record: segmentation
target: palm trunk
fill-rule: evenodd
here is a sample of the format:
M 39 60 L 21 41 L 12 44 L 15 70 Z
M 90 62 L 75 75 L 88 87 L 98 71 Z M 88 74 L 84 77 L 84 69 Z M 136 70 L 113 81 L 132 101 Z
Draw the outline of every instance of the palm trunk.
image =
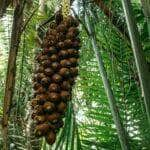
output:
M 122 0 L 122 3 L 126 19 L 127 25 L 128 26 L 129 34 L 131 42 L 134 55 L 134 57 L 138 73 L 138 74 L 140 81 L 141 88 L 143 93 L 145 106 L 148 119 L 148 120 L 150 124 L 150 72 L 148 71 L 148 67 L 146 63 L 146 62 L 142 49 L 142 45 L 140 41 L 140 38 L 137 26 L 135 22 L 135 19 L 133 15 L 131 4 L 130 0 Z
M 97 44 L 96 39 L 93 33 L 92 26 L 91 27 L 89 19 L 86 13 L 85 19 L 87 26 L 87 27 L 89 31 L 91 40 L 94 52 L 96 56 L 98 62 L 99 70 L 101 75 L 105 90 L 106 93 L 108 98 L 110 107 L 114 122 L 116 126 L 118 134 L 122 149 L 124 150 L 128 150 L 130 149 L 129 147 L 128 138 L 122 123 L 121 120 L 117 106 L 115 98 L 108 78 L 107 75 L 102 58 L 101 54 L 99 52 Z
M 24 1 L 21 1 L 15 8 L 14 12 L 14 16 L 11 38 L 11 42 L 9 54 L 8 63 L 7 73 L 5 89 L 4 99 L 3 114 L 3 150 L 8 150 L 8 126 L 9 116 L 13 94 L 15 85 L 16 67 L 16 59 L 19 46 L 21 34 L 21 30 L 23 21 L 23 15 Z

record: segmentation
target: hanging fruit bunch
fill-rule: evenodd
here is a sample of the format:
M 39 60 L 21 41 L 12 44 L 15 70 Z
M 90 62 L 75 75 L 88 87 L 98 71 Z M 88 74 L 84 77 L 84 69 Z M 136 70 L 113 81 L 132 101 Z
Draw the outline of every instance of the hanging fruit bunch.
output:
M 33 109 L 32 118 L 35 123 L 35 134 L 38 138 L 44 136 L 48 144 L 53 144 L 56 139 L 56 135 L 60 128 L 63 127 L 63 118 L 67 107 L 67 103 L 70 101 L 71 97 L 72 86 L 74 85 L 76 77 L 78 73 L 78 68 L 77 70 L 78 63 L 80 43 L 80 39 L 78 37 L 79 33 L 78 28 L 79 22 L 75 18 L 70 15 L 66 15 L 64 12 L 61 14 L 57 14 L 55 18 L 55 23 L 51 24 L 48 30 L 45 35 L 42 46 L 42 51 L 40 51 L 36 57 L 36 67 L 33 79 L 34 99 L 30 102 Z

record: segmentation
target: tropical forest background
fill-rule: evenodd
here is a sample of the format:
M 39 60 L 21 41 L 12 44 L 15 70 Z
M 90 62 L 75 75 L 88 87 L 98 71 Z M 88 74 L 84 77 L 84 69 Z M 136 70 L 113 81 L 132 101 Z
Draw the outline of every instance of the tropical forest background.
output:
M 60 9 L 61 0 L 16 0 L 12 1 L 8 0 L 8 5 L 2 8 L 0 1 L 0 121 L 2 125 L 0 128 L 3 130 L 3 119 L 4 99 L 8 66 L 9 66 L 8 59 L 12 46 L 13 41 L 17 40 L 18 44 L 17 56 L 15 65 L 17 69 L 11 70 L 15 72 L 15 84 L 13 88 L 13 96 L 9 106 L 8 140 L 8 150 L 98 150 L 150 150 L 150 133 L 148 119 L 148 111 L 145 110 L 149 106 L 144 99 L 144 92 L 142 88 L 133 51 L 132 32 L 128 30 L 129 26 L 127 19 L 128 11 L 122 4 L 128 1 L 128 0 L 76 0 L 72 1 L 71 12 L 80 22 L 79 28 L 82 45 L 80 52 L 79 74 L 72 92 L 72 101 L 68 104 L 68 108 L 66 113 L 64 126 L 57 137 L 56 143 L 52 146 L 47 145 L 44 139 L 39 139 L 34 136 L 32 124 L 30 102 L 33 96 L 32 81 L 33 71 L 35 63 L 34 59 L 36 55 L 41 48 L 39 42 L 40 34 L 45 33 L 49 24 L 43 24 L 48 18 L 51 22 L 55 12 Z M 129 13 L 138 30 L 139 42 L 142 47 L 141 50 L 149 73 L 150 69 L 150 0 L 129 0 L 130 12 Z M 106 93 L 110 87 L 115 99 L 114 104 L 118 111 L 112 115 L 112 110 L 110 98 Z M 114 118 L 115 114 L 119 114 L 119 122 L 125 133 L 118 132 L 118 127 Z M 20 16 L 22 17 L 21 32 L 16 23 L 17 29 L 13 26 Z M 3 146 L 4 137 L 0 131 L 0 150 Z M 123 146 L 120 141 L 120 136 L 127 140 L 128 145 Z M 104 79 L 109 79 L 110 83 L 109 88 L 104 85 Z M 18 5 L 23 6 L 19 16 L 17 16 Z M 103 77 L 103 73 L 102 65 L 107 73 L 107 76 Z M 102 59 L 103 64 L 100 63 Z

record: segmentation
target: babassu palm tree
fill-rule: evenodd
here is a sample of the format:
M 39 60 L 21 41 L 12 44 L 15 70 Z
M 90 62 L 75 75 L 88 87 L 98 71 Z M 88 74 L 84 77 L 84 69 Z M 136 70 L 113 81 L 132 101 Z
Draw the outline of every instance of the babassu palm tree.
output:
M 0 76 L 1 80 L 0 97 L 0 114 L 2 126 L 3 134 L 0 134 L 0 145 L 5 150 L 9 149 L 46 150 L 50 149 L 55 150 L 99 150 L 103 149 L 112 150 L 137 150 L 141 149 L 146 150 L 150 149 L 149 137 L 150 133 L 147 115 L 149 111 L 148 106 L 149 102 L 146 98 L 145 92 L 150 90 L 146 88 L 142 81 L 147 77 L 147 82 L 143 82 L 148 85 L 149 81 L 149 69 L 141 71 L 141 63 L 146 63 L 149 67 L 150 59 L 150 51 L 148 25 L 149 24 L 144 12 L 148 10 L 144 2 L 135 1 L 130 4 L 132 14 L 123 4 L 128 1 L 122 0 L 122 4 L 119 0 L 113 1 L 101 0 L 87 1 L 83 0 L 81 1 L 77 0 L 71 1 L 71 12 L 80 23 L 79 29 L 82 46 L 80 49 L 79 73 L 72 91 L 72 99 L 69 103 L 65 114 L 64 125 L 59 132 L 57 139 L 53 145 L 49 146 L 44 139 L 35 137 L 34 128 L 34 123 L 31 117 L 31 113 L 30 102 L 33 96 L 32 84 L 32 78 L 34 71 L 36 54 L 41 50 L 41 43 L 46 32 L 50 25 L 54 21 L 56 9 L 60 9 L 60 0 L 55 1 L 37 0 L 31 2 L 30 0 L 24 1 L 15 1 L 7 3 L 2 0 L 0 2 L 6 5 L 0 5 L 1 26 L 0 24 Z M 140 40 L 140 50 L 143 54 L 142 58 L 139 63 L 136 58 L 135 51 L 137 50 L 133 44 L 137 42 L 134 35 L 133 28 L 133 21 L 137 27 Z M 130 17 L 134 15 L 134 20 Z M 9 62 L 7 60 L 9 54 Z

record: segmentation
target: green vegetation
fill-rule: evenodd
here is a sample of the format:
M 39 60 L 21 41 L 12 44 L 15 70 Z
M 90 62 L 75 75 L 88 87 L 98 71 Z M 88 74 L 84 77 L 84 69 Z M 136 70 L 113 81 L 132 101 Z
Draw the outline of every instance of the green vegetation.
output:
M 145 104 L 145 100 L 143 95 L 145 91 L 141 87 L 141 80 L 138 73 L 132 48 L 122 4 L 120 0 L 111 1 L 107 0 L 81 1 L 75 0 L 72 7 L 75 12 L 75 16 L 80 20 L 80 36 L 82 44 L 80 52 L 79 74 L 72 92 L 73 96 L 66 113 L 64 126 L 57 137 L 57 140 L 53 146 L 47 145 L 44 139 L 36 139 L 33 132 L 34 128 L 32 124 L 31 116 L 30 102 L 33 96 L 32 83 L 33 70 L 35 65 L 34 60 L 35 56 L 41 48 L 40 47 L 38 38 L 43 36 L 42 33 L 45 32 L 49 24 L 42 26 L 43 32 L 37 31 L 39 25 L 49 18 L 53 17 L 56 8 L 60 7 L 60 0 L 41 1 L 45 10 L 39 8 L 39 0 L 34 0 L 32 3 L 28 0 L 23 12 L 23 24 L 27 23 L 21 35 L 21 40 L 19 46 L 16 62 L 16 79 L 13 97 L 10 106 L 8 128 L 8 149 L 13 150 L 88 150 L 126 150 L 121 146 L 118 132 L 118 128 L 115 123 L 109 101 L 112 101 L 107 96 L 103 82 L 99 64 L 92 42 L 93 37 L 97 46 L 96 50 L 102 57 L 109 81 L 112 89 L 119 114 L 122 126 L 125 131 L 125 135 L 122 135 L 128 142 L 127 150 L 149 150 L 150 148 L 150 126 L 148 120 L 148 111 L 145 109 L 150 105 Z M 10 52 L 11 34 L 15 6 L 9 5 L 6 12 L 0 19 L 0 120 L 3 128 L 3 108 L 6 83 L 5 83 L 7 74 L 8 56 Z M 150 79 L 150 37 L 148 29 L 149 25 L 147 18 L 143 12 L 147 10 L 138 0 L 132 1 L 132 10 L 138 29 L 140 37 L 140 43 L 142 46 L 143 57 L 146 61 L 147 77 Z M 0 131 L 0 147 L 3 147 L 3 135 Z M 89 30 L 88 25 L 92 29 L 92 33 L 88 32 Z M 90 25 L 87 24 L 86 17 L 89 19 Z M 146 83 L 150 83 L 150 80 Z

